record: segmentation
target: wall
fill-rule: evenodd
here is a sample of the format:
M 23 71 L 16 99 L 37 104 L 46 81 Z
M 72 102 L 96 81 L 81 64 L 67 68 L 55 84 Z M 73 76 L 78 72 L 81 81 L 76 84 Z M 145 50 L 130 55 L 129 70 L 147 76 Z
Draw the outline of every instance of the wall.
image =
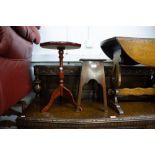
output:
M 65 51 L 64 57 L 64 61 L 77 61 L 81 58 L 96 58 L 108 59 L 101 49 L 100 46 L 101 41 L 111 37 L 118 36 L 139 37 L 147 38 L 147 37 L 151 38 L 155 38 L 155 27 L 153 26 L 146 26 L 148 27 L 142 26 L 114 26 L 116 27 L 108 26 L 49 26 L 45 27 L 41 27 L 40 31 L 41 37 L 41 42 L 50 41 L 70 41 L 74 42 L 81 43 L 81 48 L 76 50 Z M 56 50 L 43 49 L 38 45 L 34 45 L 34 49 L 32 61 L 34 62 L 47 61 L 58 61 L 58 54 Z

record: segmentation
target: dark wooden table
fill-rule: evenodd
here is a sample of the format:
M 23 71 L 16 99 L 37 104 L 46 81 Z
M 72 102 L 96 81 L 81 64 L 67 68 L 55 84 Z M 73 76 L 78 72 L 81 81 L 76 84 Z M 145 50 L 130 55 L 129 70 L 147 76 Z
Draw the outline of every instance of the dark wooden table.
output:
M 61 98 L 58 99 L 49 111 L 45 113 L 41 113 L 41 109 L 49 102 L 51 92 L 56 88 L 58 80 L 57 75 L 58 69 L 57 65 L 53 65 L 49 64 L 39 64 L 35 65 L 34 70 L 35 78 L 34 82 L 34 86 L 38 86 L 38 79 L 41 81 L 40 86 L 40 92 L 38 92 L 40 96 L 35 98 L 30 105 L 26 111 L 21 116 L 17 118 L 17 124 L 18 128 L 76 128 L 140 128 L 155 128 L 155 105 L 154 96 L 150 97 L 150 96 L 131 97 L 127 97 L 119 98 L 121 107 L 124 111 L 124 115 L 120 115 L 113 110 L 108 105 L 108 115 L 105 115 L 104 110 L 103 112 L 102 88 L 92 81 L 86 85 L 83 90 L 82 101 L 81 99 L 83 111 L 77 113 L 73 108 L 69 100 L 63 99 L 63 103 L 59 102 Z M 152 84 L 150 80 L 150 76 L 155 70 L 154 68 L 150 68 L 143 66 L 122 66 L 123 87 L 135 87 L 137 86 L 146 87 Z M 80 78 L 81 64 L 79 63 L 65 62 L 64 65 L 65 80 L 65 84 L 72 92 L 77 100 L 79 82 Z M 112 67 L 110 63 L 104 62 L 105 69 L 107 86 L 108 89 L 111 88 L 110 81 Z M 97 93 L 94 94 L 94 87 Z
M 102 109 L 103 109 L 103 104 L 100 102 L 84 100 L 82 102 L 83 107 L 83 111 L 79 112 L 73 111 L 71 104 L 67 101 L 66 102 L 62 104 L 58 102 L 55 104 L 53 106 L 49 111 L 45 113 L 41 113 L 40 111 L 45 103 L 49 100 L 47 99 L 34 99 L 34 101 L 33 102 L 23 114 L 23 115 L 17 118 L 17 127 L 20 128 L 44 128 L 42 129 L 51 128 L 55 129 L 78 128 L 88 129 L 95 128 L 108 128 L 106 129 L 113 128 L 155 128 L 155 103 L 153 102 L 122 102 L 120 103 L 125 113 L 124 115 L 120 115 L 118 114 L 110 108 L 108 108 L 108 115 L 105 116 L 105 115 Z

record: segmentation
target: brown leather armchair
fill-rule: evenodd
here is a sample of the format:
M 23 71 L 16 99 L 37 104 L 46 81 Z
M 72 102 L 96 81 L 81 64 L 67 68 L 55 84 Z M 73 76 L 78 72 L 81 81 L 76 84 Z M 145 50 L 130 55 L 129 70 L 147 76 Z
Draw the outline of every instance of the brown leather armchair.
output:
M 0 26 L 0 115 L 2 114 L 9 109 L 12 105 L 16 104 L 19 100 L 29 93 L 31 89 L 31 85 L 30 67 L 30 63 L 32 55 L 33 43 L 34 43 L 38 44 L 40 41 L 40 37 L 38 29 L 38 27 L 32 26 Z

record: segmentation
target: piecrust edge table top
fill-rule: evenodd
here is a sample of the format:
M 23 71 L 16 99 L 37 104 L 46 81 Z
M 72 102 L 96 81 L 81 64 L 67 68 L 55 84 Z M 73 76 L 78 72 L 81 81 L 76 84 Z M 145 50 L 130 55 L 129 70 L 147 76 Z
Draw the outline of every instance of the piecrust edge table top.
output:
M 59 49 L 60 48 L 69 50 L 72 49 L 77 49 L 81 47 L 81 44 L 72 42 L 62 41 L 50 41 L 48 42 L 40 43 L 40 45 L 42 48 L 53 49 Z

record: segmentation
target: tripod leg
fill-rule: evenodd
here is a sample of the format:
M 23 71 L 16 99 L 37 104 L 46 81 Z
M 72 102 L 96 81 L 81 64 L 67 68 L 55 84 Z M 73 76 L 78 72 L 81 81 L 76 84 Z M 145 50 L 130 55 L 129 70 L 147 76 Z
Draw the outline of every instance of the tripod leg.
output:
M 55 99 L 60 96 L 60 87 L 57 87 L 53 92 L 50 99 L 48 103 L 41 111 L 42 112 L 47 112 L 54 102 Z

